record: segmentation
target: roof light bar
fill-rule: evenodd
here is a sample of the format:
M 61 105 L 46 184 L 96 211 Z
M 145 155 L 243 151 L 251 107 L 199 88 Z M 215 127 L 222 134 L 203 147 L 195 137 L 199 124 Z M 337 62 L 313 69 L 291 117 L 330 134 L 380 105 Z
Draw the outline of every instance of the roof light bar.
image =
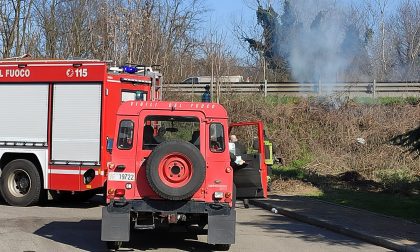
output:
M 123 66 L 123 71 L 127 73 L 132 74 L 136 73 L 138 71 L 137 67 L 133 66 Z

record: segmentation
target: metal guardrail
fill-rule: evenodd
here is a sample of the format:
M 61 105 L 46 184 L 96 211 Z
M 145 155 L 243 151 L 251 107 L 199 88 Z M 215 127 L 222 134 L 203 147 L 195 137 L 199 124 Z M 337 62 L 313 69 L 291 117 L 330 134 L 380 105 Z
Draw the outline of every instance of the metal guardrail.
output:
M 266 88 L 263 82 L 261 83 L 252 82 L 232 83 L 220 83 L 219 87 L 221 93 L 261 93 L 263 96 L 265 92 L 272 95 L 303 96 L 314 96 L 332 94 L 345 95 L 351 97 L 363 97 L 406 96 L 415 96 L 420 97 L 420 82 L 374 82 L 356 82 L 334 83 L 308 83 L 286 82 L 267 83 Z M 204 88 L 208 83 L 193 84 L 179 83 L 165 84 L 162 92 L 180 92 L 200 95 L 204 92 Z M 216 84 L 214 84 L 214 90 L 216 90 Z

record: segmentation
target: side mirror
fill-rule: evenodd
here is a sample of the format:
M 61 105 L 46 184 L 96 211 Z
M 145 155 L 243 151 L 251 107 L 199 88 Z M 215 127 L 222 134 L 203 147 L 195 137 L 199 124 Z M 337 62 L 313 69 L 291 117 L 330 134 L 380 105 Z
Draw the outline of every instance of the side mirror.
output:
M 113 138 L 111 138 L 107 137 L 106 149 L 108 153 L 109 151 L 110 155 L 112 153 L 113 143 Z

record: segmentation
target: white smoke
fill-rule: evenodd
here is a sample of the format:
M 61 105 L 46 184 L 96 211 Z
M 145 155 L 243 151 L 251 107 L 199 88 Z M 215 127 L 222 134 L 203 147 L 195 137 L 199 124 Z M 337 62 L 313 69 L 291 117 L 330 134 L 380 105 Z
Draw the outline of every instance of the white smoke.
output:
M 296 30 L 296 32 L 290 40 L 288 56 L 289 67 L 291 68 L 292 75 L 294 79 L 300 82 L 304 82 L 308 81 L 312 82 L 317 81 L 333 83 L 341 80 L 344 71 L 351 63 L 353 57 L 346 57 L 342 52 L 343 40 L 345 36 L 346 23 L 344 11 L 336 5 L 334 1 L 325 0 L 321 1 L 311 0 L 294 0 L 290 2 L 298 18 L 301 23 L 301 28 Z M 312 24 L 317 17 L 318 14 L 322 16 L 317 25 Z M 332 88 L 331 85 L 326 87 Z

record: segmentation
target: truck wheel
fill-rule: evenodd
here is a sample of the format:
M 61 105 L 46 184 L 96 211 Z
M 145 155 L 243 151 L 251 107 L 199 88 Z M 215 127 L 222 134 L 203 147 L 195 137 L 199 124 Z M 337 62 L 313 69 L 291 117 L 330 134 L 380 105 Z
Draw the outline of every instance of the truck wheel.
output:
M 122 245 L 122 241 L 107 241 L 106 244 L 107 242 L 107 247 L 108 249 L 116 251 L 120 249 Z
M 232 244 L 216 244 L 215 246 L 215 250 L 218 251 L 228 251 L 230 249 L 231 245 Z
M 2 195 L 5 201 L 9 204 L 15 206 L 27 206 L 36 204 L 39 200 L 42 192 L 41 179 L 40 175 L 37 169 L 33 163 L 27 160 L 22 159 L 18 159 L 11 162 L 7 164 L 3 170 L 2 175 L 0 178 L 0 186 Z
M 206 172 L 205 167 L 205 161 L 198 148 L 189 142 L 176 140 L 162 143 L 156 147 L 149 157 L 149 159 L 146 165 L 146 173 L 147 179 L 151 187 L 157 194 L 163 198 L 171 200 L 181 200 L 189 198 L 200 188 L 204 181 Z

